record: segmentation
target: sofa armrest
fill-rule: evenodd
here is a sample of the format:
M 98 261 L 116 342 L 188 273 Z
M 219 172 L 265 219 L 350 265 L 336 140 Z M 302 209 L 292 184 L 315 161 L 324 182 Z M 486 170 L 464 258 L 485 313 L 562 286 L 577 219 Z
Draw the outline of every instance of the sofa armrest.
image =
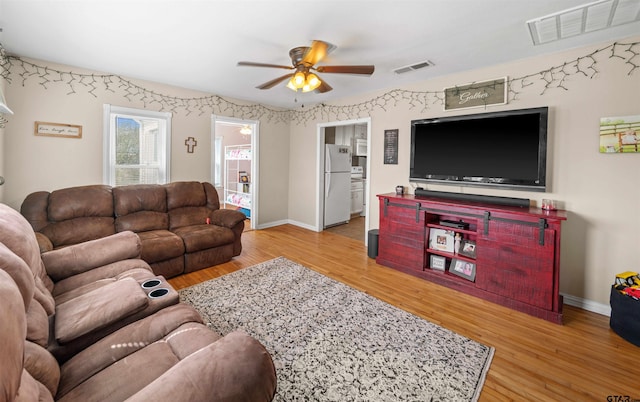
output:
M 211 216 L 211 223 L 215 225 L 225 227 L 230 229 L 236 226 L 239 222 L 243 222 L 246 218 L 244 214 L 238 211 L 229 209 L 220 209 L 212 211 Z
M 35 232 L 36 237 L 39 247 L 41 253 L 42 253 L 53 250 L 53 244 L 49 238 L 45 235 L 44 234 L 39 232 Z
M 132 402 L 140 402 L 154 400 L 173 401 L 177 400 L 200 401 L 271 401 L 275 395 L 276 385 L 276 375 L 271 356 L 259 342 L 243 332 L 238 331 L 229 334 L 217 341 L 189 355 L 141 390 L 125 401 Z
M 145 308 L 149 303 L 147 295 L 135 279 L 128 277 L 96 289 L 56 306 L 54 332 L 56 340 L 61 344 L 65 344 L 86 334 L 107 327 L 120 320 Z
M 56 282 L 61 280 L 90 270 L 95 268 L 126 259 L 139 258 L 141 250 L 141 242 L 138 236 L 134 233 L 130 231 L 126 231 L 105 237 L 46 252 L 41 255 L 48 275 Z

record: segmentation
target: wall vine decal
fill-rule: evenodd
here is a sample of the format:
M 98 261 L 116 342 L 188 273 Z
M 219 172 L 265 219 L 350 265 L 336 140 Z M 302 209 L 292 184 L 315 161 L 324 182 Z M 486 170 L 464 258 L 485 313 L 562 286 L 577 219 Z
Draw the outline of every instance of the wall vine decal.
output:
M 369 116 L 373 110 L 387 111 L 403 103 L 412 108 L 419 108 L 423 111 L 428 110 L 433 104 L 444 105 L 444 94 L 442 90 L 432 91 L 416 91 L 400 89 L 394 89 L 360 103 L 348 105 L 338 105 L 318 104 L 309 108 L 292 110 L 280 110 L 259 104 L 243 105 L 216 95 L 189 98 L 172 96 L 154 91 L 116 74 L 91 74 L 60 70 L 40 65 L 13 55 L 8 55 L 0 43 L 0 76 L 10 83 L 16 77 L 21 80 L 23 85 L 30 80 L 36 80 L 46 90 L 52 85 L 65 85 L 69 90 L 68 95 L 76 95 L 80 89 L 96 98 L 98 89 L 113 92 L 120 91 L 126 99 L 141 101 L 144 106 L 174 113 L 193 114 L 216 113 L 238 118 L 254 120 L 262 119 L 268 122 L 306 124 L 312 121 L 321 121 L 344 120 Z M 519 77 L 509 78 L 508 87 L 508 96 L 511 101 L 516 101 L 528 88 L 538 84 L 544 86 L 539 95 L 543 95 L 552 90 L 569 91 L 569 78 L 575 76 L 592 79 L 597 76 L 603 63 L 620 61 L 629 66 L 628 76 L 634 74 L 640 67 L 640 42 L 623 43 L 615 42 L 590 53 L 540 71 Z M 4 116 L 0 115 L 0 129 L 8 121 Z

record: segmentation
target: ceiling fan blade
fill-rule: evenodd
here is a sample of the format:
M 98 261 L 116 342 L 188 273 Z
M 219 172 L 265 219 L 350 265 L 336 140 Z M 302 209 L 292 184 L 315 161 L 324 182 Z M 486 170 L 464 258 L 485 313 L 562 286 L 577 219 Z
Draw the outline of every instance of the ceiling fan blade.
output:
M 332 73 L 351 74 L 372 75 L 376 67 L 372 65 L 346 65 L 344 66 L 319 66 L 314 69 L 317 71 L 323 73 Z
M 314 90 L 320 93 L 323 93 L 331 91 L 333 89 L 325 80 L 321 79 L 321 83 L 319 87 Z
M 279 68 L 292 70 L 295 67 L 289 66 L 280 65 L 264 63 L 252 62 L 245 61 L 241 61 L 236 64 L 239 66 L 243 66 L 260 67 Z
M 307 51 L 303 57 L 302 62 L 310 66 L 313 66 L 323 59 L 328 53 L 335 49 L 335 46 L 323 41 L 318 40 L 314 40 L 311 47 Z
M 293 73 L 290 73 L 267 82 L 263 84 L 256 87 L 256 88 L 261 89 L 269 89 L 273 87 L 283 81 L 293 76 Z

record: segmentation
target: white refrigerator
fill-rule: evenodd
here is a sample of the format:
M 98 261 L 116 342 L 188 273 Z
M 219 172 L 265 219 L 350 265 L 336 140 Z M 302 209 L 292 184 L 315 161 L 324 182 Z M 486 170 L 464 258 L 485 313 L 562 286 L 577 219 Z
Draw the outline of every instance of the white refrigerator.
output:
M 324 228 L 348 222 L 350 218 L 350 198 L 351 176 L 351 148 L 348 146 L 332 144 L 325 144 L 324 195 Z

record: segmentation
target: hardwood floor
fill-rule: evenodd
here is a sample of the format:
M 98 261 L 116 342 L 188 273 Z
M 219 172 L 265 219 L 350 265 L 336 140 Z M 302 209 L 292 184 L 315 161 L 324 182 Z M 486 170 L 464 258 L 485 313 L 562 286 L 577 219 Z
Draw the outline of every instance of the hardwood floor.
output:
M 364 242 L 365 236 L 365 217 L 357 215 L 352 215 L 352 216 L 348 223 L 332 227 L 325 229 L 325 231 L 332 233 L 337 234 L 355 239 Z
M 243 234 L 243 253 L 228 263 L 173 278 L 169 282 L 178 289 L 259 263 L 279 256 L 283 256 L 446 328 L 482 343 L 495 347 L 496 351 L 479 401 L 616 401 L 640 399 L 640 349 L 622 339 L 609 328 L 608 317 L 564 305 L 564 325 L 557 325 L 414 277 L 377 264 L 368 257 L 364 243 L 325 231 L 318 233 L 290 225 L 284 225 L 263 230 L 256 230 Z M 613 399 L 615 395 L 628 398 Z

